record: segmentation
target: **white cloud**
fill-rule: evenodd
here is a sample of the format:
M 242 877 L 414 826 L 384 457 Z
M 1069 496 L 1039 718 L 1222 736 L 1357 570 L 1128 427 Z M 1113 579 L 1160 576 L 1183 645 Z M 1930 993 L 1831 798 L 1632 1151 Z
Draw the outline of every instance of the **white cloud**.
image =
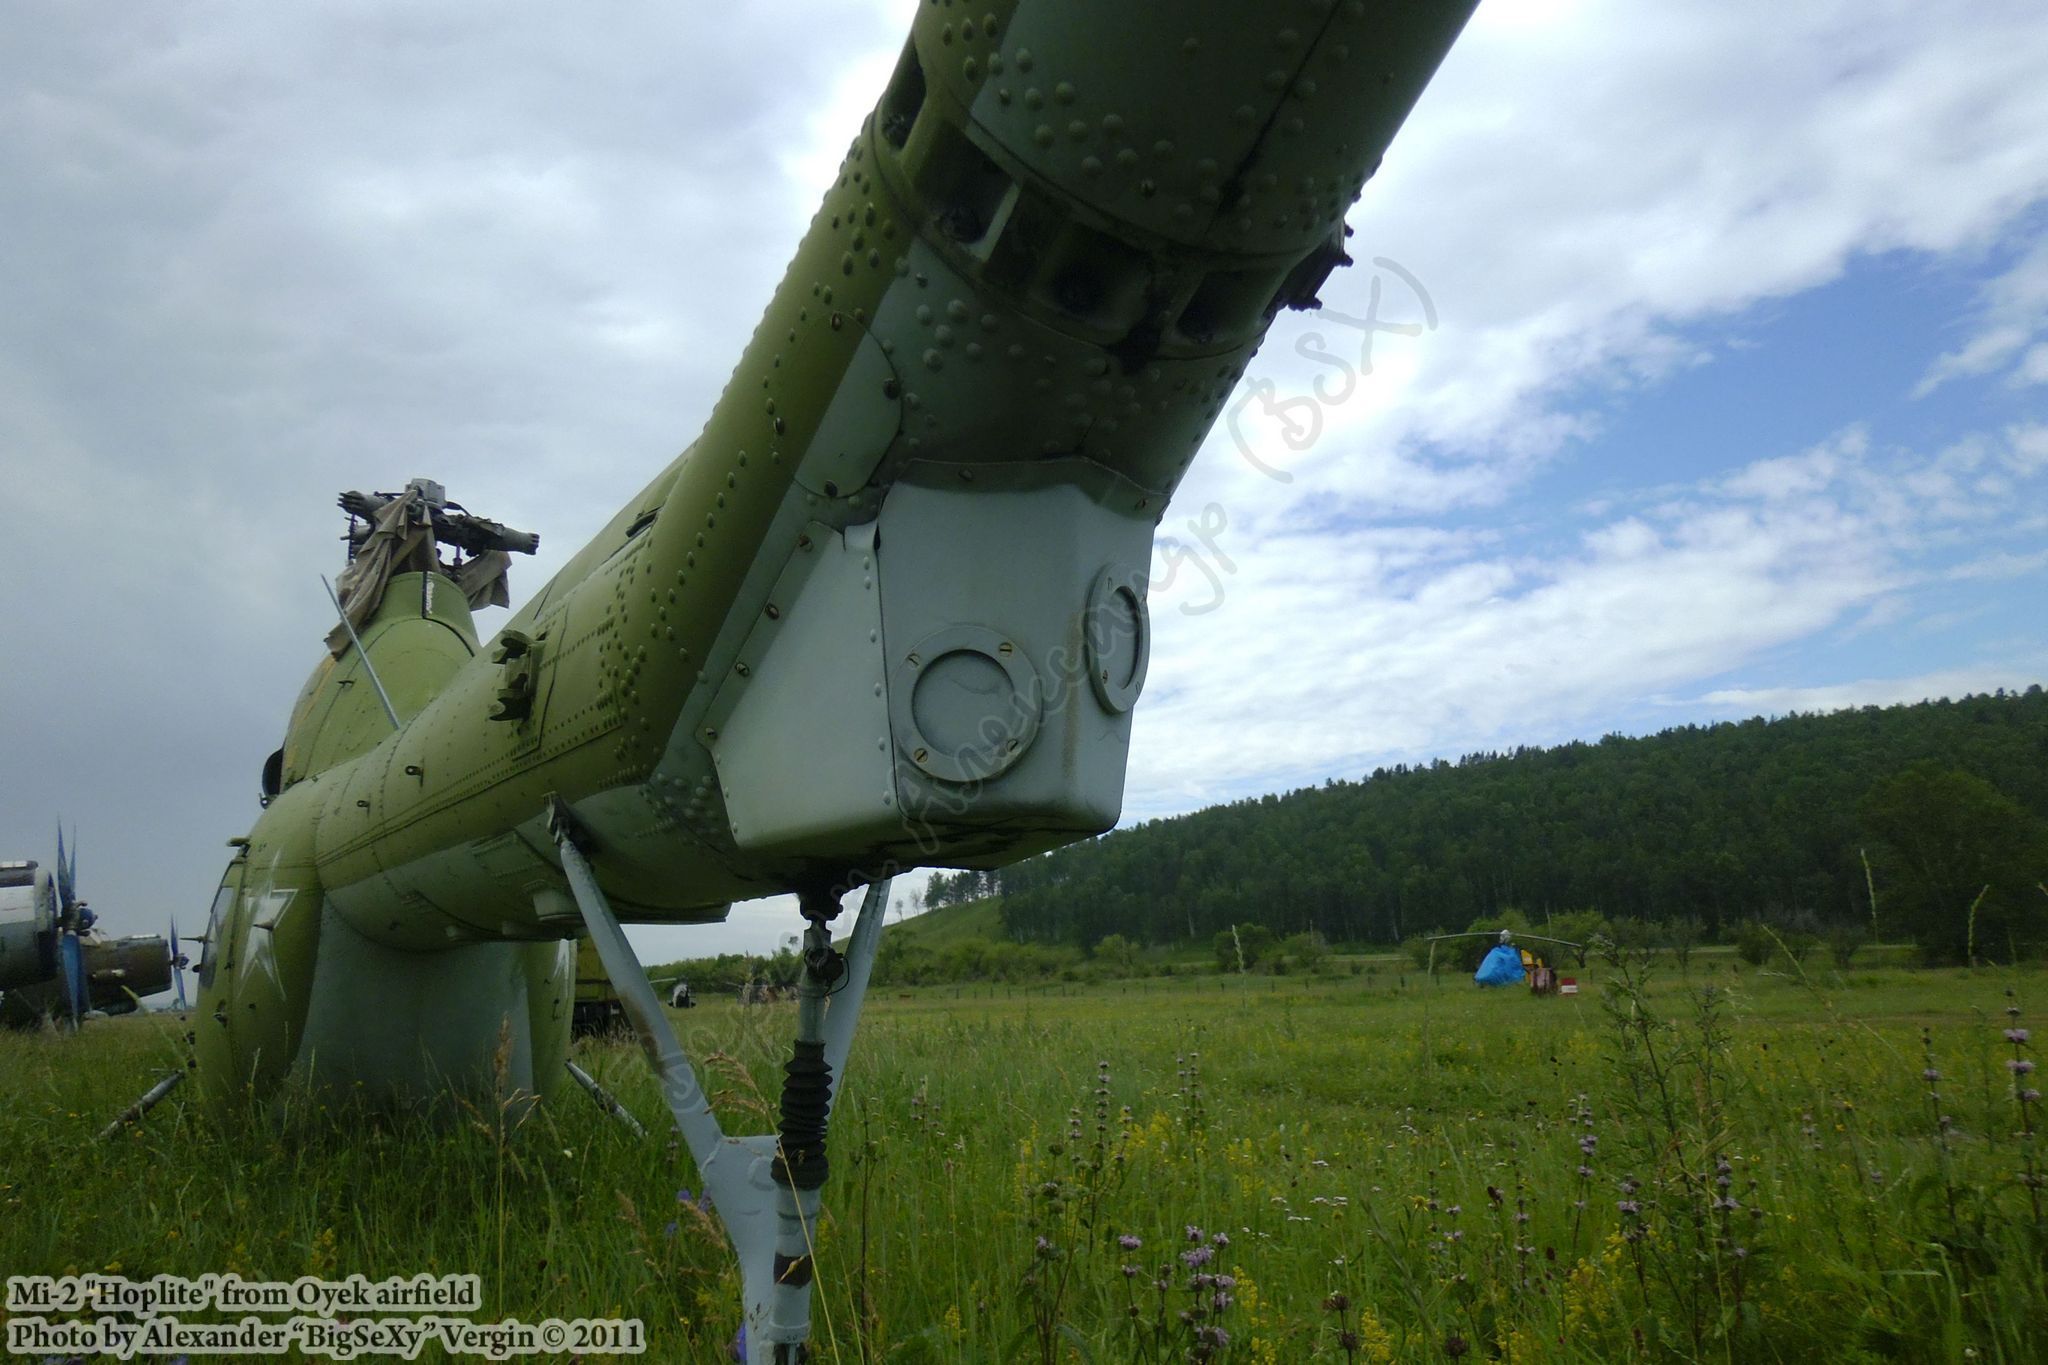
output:
M 2020 691 L 2040 683 L 2042 669 L 2048 666 L 2048 656 L 2043 656 L 2032 670 L 1995 666 L 1955 668 L 1901 678 L 1869 678 L 1840 683 L 1804 687 L 1728 688 L 1666 703 L 1693 713 L 1703 711 L 1734 716 L 1812 714 L 1868 706 L 1887 706 L 1933 699 L 1952 699 L 1999 690 Z
M 1335 277 L 1324 293 L 1330 310 L 1363 316 L 1375 273 L 1383 277 L 1386 317 L 1415 318 L 1411 296 L 1367 261 L 1393 258 L 1428 288 L 1441 324 L 1418 338 L 1376 337 L 1373 374 L 1354 399 L 1322 411 L 1323 436 L 1306 454 L 1288 451 L 1269 422 L 1254 453 L 1297 474 L 1295 484 L 1274 490 L 1219 437 L 1196 472 L 1198 497 L 1340 499 L 1361 514 L 1401 516 L 1499 504 L 1597 427 L 1599 400 L 1642 390 L 1678 368 L 1712 363 L 1711 331 L 1749 307 L 1837 280 L 1855 260 L 1900 250 L 1933 258 L 1982 252 L 2048 191 L 2047 34 L 2038 6 L 1994 0 L 1971 4 L 1967 23 L 1911 3 L 1645 6 L 1617 1 L 1560 6 L 1483 4 L 1354 213 L 1356 268 Z M 1296 338 L 1320 333 L 1334 351 L 1356 344 L 1353 332 L 1312 315 L 1284 319 L 1251 372 L 1290 399 L 1335 376 L 1296 357 Z M 2043 249 L 2006 286 L 2017 308 L 2048 259 Z
M 1947 571 L 1947 577 L 1957 581 L 1980 580 L 2002 580 L 2027 576 L 2048 567 L 2048 549 L 2028 554 L 2000 553 L 1988 555 L 1959 564 Z
M 1836 439 L 1799 455 L 1754 461 L 1721 484 L 1722 491 L 1730 496 L 1770 500 L 1812 494 L 1828 487 L 1840 474 L 1847 463 L 1860 460 L 1869 450 L 1868 432 L 1857 426 Z
M 1427 535 L 1375 525 L 1224 540 L 1235 572 L 1211 572 L 1225 595 L 1219 611 L 1201 614 L 1211 592 L 1186 571 L 1155 597 L 1155 679 L 1133 754 L 1132 814 L 1147 815 L 1404 760 L 1585 734 L 1630 705 L 1803 646 L 1825 660 L 1819 641 L 1901 633 L 1928 610 L 1916 594 L 1945 583 L 2018 580 L 2048 568 L 2032 527 L 2007 525 L 2007 505 L 1968 496 L 1959 481 L 1971 469 L 2008 466 L 2018 434 L 1964 438 L 1927 455 L 1876 448 L 1860 426 L 1794 456 L 1767 458 L 1683 488 L 1648 489 L 1637 507 L 1604 509 L 1567 539 L 1560 528 Z M 1957 670 L 1953 686 L 2022 686 L 2029 668 L 2048 672 L 2048 654 Z M 2048 499 L 2047 469 L 2018 485 L 2022 501 Z M 1716 711 L 1755 688 L 1711 693 Z
M 2030 344 L 2048 325 L 2048 241 L 2044 241 L 2016 262 L 2008 271 L 1986 283 L 1981 292 L 1975 332 L 1962 346 L 1935 359 L 1912 393 L 1922 399 L 1946 382 L 1959 377 L 1987 375 L 2010 365 L 2009 383 L 2020 385 L 2048 382 L 2048 343 Z
M 2015 386 L 2041 384 L 2048 383 L 2048 342 L 2031 346 L 2014 370 L 2010 382 Z

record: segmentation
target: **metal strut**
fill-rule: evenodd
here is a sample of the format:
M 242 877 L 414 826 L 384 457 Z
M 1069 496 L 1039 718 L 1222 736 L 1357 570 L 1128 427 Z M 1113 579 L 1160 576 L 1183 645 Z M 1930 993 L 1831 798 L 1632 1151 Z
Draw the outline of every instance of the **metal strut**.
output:
M 594 945 L 662 1087 L 663 1096 L 699 1169 L 705 1190 L 733 1245 L 741 1267 L 749 1365 L 797 1365 L 810 1334 L 810 1299 L 820 1191 L 829 1173 L 825 1145 L 827 1123 L 872 969 L 888 899 L 888 879 L 869 885 L 844 957 L 832 947 L 827 923 L 838 911 L 836 899 L 818 894 L 800 898 L 807 925 L 795 1049 L 785 1071 L 779 1134 L 728 1137 L 722 1131 L 657 996 L 603 894 L 585 854 L 588 837 L 567 807 L 550 797 L 546 812 L 568 881 Z
M 98 1135 L 100 1141 L 112 1140 L 128 1123 L 139 1121 L 185 1079 L 186 1072 L 180 1069 L 164 1077 L 106 1126 Z
M 646 1138 L 646 1130 L 639 1120 L 593 1077 L 571 1059 L 565 1058 L 564 1065 L 567 1071 L 600 1107 L 632 1132 L 637 1137 Z

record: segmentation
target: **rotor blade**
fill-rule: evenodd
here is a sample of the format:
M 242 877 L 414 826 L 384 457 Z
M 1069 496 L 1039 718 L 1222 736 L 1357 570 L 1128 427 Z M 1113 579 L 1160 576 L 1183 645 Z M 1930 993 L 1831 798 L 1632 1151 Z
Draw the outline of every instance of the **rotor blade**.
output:
M 89 986 L 86 979 L 81 948 L 76 934 L 66 931 L 59 940 L 61 963 L 73 1028 L 78 1027 L 89 1004 Z
M 182 1011 L 188 1008 L 184 977 L 184 959 L 180 949 L 179 938 L 174 919 L 170 923 L 170 963 L 175 987 L 177 1008 Z
M 55 874 L 59 899 L 60 910 L 68 914 L 73 898 L 73 891 L 67 859 L 63 828 L 60 820 L 57 830 L 57 854 Z

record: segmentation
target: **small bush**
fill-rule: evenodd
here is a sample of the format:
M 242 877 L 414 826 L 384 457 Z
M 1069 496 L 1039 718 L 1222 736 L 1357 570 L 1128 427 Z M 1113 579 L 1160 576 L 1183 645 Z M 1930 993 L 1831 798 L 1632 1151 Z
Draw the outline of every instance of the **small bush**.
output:
M 1311 931 L 1290 936 L 1280 944 L 1275 957 L 1274 971 L 1282 971 L 1282 963 L 1295 970 L 1313 974 L 1321 971 L 1329 953 L 1327 941 L 1318 933 Z
M 1760 967 L 1769 961 L 1776 947 L 1770 930 L 1758 920 L 1750 919 L 1738 925 L 1733 936 L 1737 954 L 1745 963 Z

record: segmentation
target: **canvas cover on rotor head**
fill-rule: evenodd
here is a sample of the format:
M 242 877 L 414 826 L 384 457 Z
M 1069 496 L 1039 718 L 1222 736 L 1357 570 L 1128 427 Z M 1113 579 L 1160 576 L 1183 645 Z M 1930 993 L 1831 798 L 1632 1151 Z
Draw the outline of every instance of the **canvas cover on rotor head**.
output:
M 1500 986 L 1521 984 L 1525 976 L 1519 951 L 1511 945 L 1501 944 L 1491 949 L 1475 973 L 1474 980 L 1480 985 Z
M 346 622 L 331 629 L 326 639 L 330 653 L 338 659 L 348 651 L 351 627 L 360 632 L 374 615 L 392 578 L 403 572 L 436 571 L 454 580 L 473 610 L 488 606 L 509 606 L 509 553 L 496 549 L 482 551 L 449 567 L 439 560 L 433 508 L 415 483 L 375 511 L 370 532 L 336 582 L 336 591 Z

